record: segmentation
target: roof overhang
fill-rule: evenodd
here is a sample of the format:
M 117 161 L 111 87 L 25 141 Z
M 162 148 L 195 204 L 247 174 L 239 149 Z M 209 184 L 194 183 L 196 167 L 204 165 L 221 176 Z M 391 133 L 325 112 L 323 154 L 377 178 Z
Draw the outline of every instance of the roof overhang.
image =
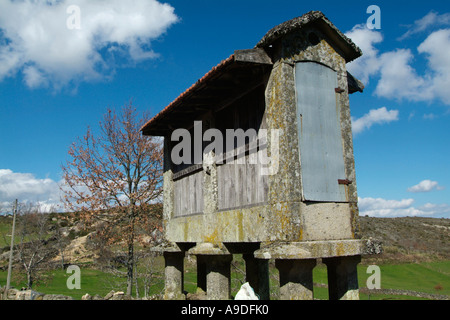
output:
M 153 118 L 144 125 L 141 130 L 144 135 L 159 136 L 164 136 L 171 133 L 175 128 L 182 128 L 192 124 L 196 120 L 204 113 L 210 111 L 217 111 L 229 105 L 236 100 L 257 87 L 263 84 L 264 76 L 270 72 L 273 64 L 271 59 L 263 49 L 255 48 L 256 49 L 238 50 L 228 58 L 220 63 L 199 80 Z
M 226 107 L 238 99 L 264 83 L 273 66 L 272 58 L 267 54 L 271 45 L 283 36 L 295 31 L 308 25 L 312 25 L 321 30 L 339 49 L 345 60 L 349 62 L 362 55 L 361 50 L 348 38 L 343 34 L 319 11 L 311 11 L 300 17 L 285 22 L 270 30 L 253 49 L 235 51 L 230 57 L 224 60 L 211 70 L 143 126 L 141 130 L 144 135 L 155 136 L 165 136 L 178 128 L 190 128 L 195 120 L 199 120 L 202 115 L 209 111 L 217 111 Z M 364 88 L 363 84 L 347 72 L 348 93 L 362 92 Z

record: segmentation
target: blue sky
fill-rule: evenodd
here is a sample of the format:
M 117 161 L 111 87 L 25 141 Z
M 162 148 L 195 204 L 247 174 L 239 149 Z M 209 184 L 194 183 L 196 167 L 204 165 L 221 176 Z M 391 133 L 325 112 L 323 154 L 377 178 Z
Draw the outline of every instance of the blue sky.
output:
M 96 127 L 107 107 L 120 107 L 131 99 L 139 110 L 148 110 L 156 114 L 213 67 L 236 50 L 253 48 L 266 32 L 274 26 L 312 10 L 320 10 L 343 32 L 350 36 L 364 52 L 363 57 L 348 65 L 349 70 L 366 84 L 365 92 L 352 94 L 350 102 L 354 126 L 354 148 L 361 215 L 390 217 L 413 216 L 450 217 L 450 141 L 450 4 L 446 1 L 293 1 L 281 0 L 237 1 L 177 0 L 161 2 L 154 0 L 90 0 L 18 1 L 0 0 L 0 206 L 7 208 L 12 200 L 40 202 L 45 205 L 58 203 L 58 184 L 61 178 L 60 164 L 66 160 L 69 145 L 86 132 L 87 126 Z M 381 29 L 369 29 L 366 25 L 369 5 L 377 5 L 381 10 Z M 79 15 L 68 9 L 72 4 L 79 8 Z

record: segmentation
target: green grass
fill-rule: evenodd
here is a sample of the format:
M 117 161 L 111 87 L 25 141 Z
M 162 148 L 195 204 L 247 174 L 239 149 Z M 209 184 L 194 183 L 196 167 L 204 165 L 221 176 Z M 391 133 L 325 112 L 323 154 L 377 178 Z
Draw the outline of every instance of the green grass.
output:
M 415 264 L 380 265 L 381 273 L 381 287 L 383 288 L 408 290 L 436 294 L 450 295 L 450 261 L 443 261 L 439 262 L 434 262 Z M 364 274 L 365 270 L 361 270 L 359 274 L 359 281 L 365 285 L 365 282 L 368 277 Z M 441 290 L 436 290 L 437 286 L 441 287 Z
M 381 272 L 381 289 L 388 289 L 407 290 L 433 294 L 450 295 L 450 261 L 441 261 L 422 263 L 393 264 L 379 265 Z M 314 269 L 313 280 L 316 283 L 327 284 L 327 273 L 325 265 L 319 265 Z M 371 275 L 366 273 L 367 269 L 367 265 L 358 265 L 358 279 L 360 288 L 365 288 L 367 279 Z M 319 299 L 328 299 L 328 295 L 327 288 L 314 287 L 314 296 Z M 371 295 L 370 299 L 420 299 L 415 297 L 401 296 Z M 369 297 L 365 294 L 360 293 L 360 300 L 367 300 Z
M 7 218 L 2 217 L 0 221 L 0 248 L 6 247 L 10 247 L 11 237 L 6 235 L 10 235 L 12 230 L 12 218 L 10 223 L 5 223 L 8 222 Z M 16 242 L 18 239 L 16 234 L 15 239 Z
M 62 269 L 50 271 L 45 273 L 45 280 L 41 281 L 34 286 L 33 285 L 33 290 L 47 294 L 60 294 L 70 296 L 76 299 L 80 299 L 84 294 L 88 293 L 92 295 L 99 294 L 103 296 L 110 292 L 112 288 L 108 287 L 108 283 L 114 280 L 112 276 L 104 272 L 87 268 L 81 268 L 81 289 L 68 290 L 67 285 L 67 281 L 70 275 L 63 270 Z M 26 281 L 25 277 L 18 276 L 15 271 L 12 287 L 19 288 L 26 287 Z M 0 272 L 0 283 L 4 284 L 6 281 L 7 272 Z
M 0 219 L 0 249 L 7 248 L 8 251 L 11 244 L 12 222 L 13 221 L 12 217 L 6 217 L 2 216 Z M 37 238 L 37 234 L 28 234 L 22 239 L 20 233 L 20 226 L 19 217 L 16 220 L 15 230 L 14 243 L 16 245 L 21 243 L 21 240 L 26 242 Z M 43 237 L 47 239 L 50 237 L 50 233 Z
M 405 264 L 379 265 L 381 272 L 381 289 L 392 289 L 407 290 L 435 294 L 450 295 L 450 261 L 437 261 L 433 262 L 415 264 L 411 263 Z M 421 298 L 402 295 L 393 295 L 371 294 L 370 297 L 366 294 L 360 293 L 360 300 L 377 300 L 381 299 L 404 300 L 415 300 Z M 314 268 L 313 277 L 313 282 L 319 284 L 327 284 L 327 270 L 325 265 L 320 264 Z M 192 293 L 196 291 L 196 279 L 195 268 L 189 269 L 185 276 L 185 290 Z M 237 293 L 244 278 L 242 274 L 232 270 L 232 288 L 231 292 L 233 297 Z M 360 264 L 358 267 L 358 279 L 360 288 L 365 288 L 367 279 L 372 274 L 367 274 L 367 265 Z M 314 298 L 328 300 L 328 288 L 320 286 L 314 286 Z M 270 270 L 271 274 L 270 282 L 272 291 L 276 290 L 278 284 L 276 280 L 278 273 L 272 266 Z M 241 259 L 235 256 L 238 266 L 242 271 L 245 268 Z M 271 296 L 274 297 L 274 292 L 271 292 Z M 436 291 L 436 287 L 442 288 Z
M 56 270 L 52 272 L 52 279 L 48 283 L 35 288 L 36 291 L 48 294 L 60 294 L 74 297 L 76 299 L 80 299 L 84 294 L 88 293 L 92 295 L 98 294 L 104 296 L 113 289 L 108 284 L 115 279 L 111 275 L 100 271 L 87 268 L 81 268 L 81 289 L 69 290 L 66 285 L 69 275 L 63 270 Z
M 381 270 L 381 289 L 398 289 L 437 294 L 450 295 L 450 261 L 437 261 L 437 262 L 379 265 Z M 93 295 L 98 294 L 103 297 L 112 290 L 119 291 L 125 291 L 125 280 L 115 277 L 110 274 L 81 265 L 81 290 L 68 290 L 66 283 L 70 274 L 66 274 L 65 270 L 55 270 L 47 273 L 47 279 L 44 283 L 38 284 L 32 289 L 47 294 L 64 294 L 79 299 L 86 293 Z M 185 281 L 185 291 L 192 293 L 196 293 L 196 273 L 195 264 L 186 264 Z M 327 284 L 327 273 L 325 265 L 318 265 L 314 270 L 313 278 L 315 283 Z M 237 293 L 244 278 L 242 273 L 232 268 L 232 296 Z M 158 266 L 161 270 L 158 278 L 151 289 L 150 294 L 160 293 L 164 286 L 162 274 L 162 261 L 159 261 Z M 371 275 L 366 273 L 367 266 L 359 264 L 358 269 L 359 286 L 363 289 L 366 285 L 367 278 Z M 400 300 L 419 299 L 414 297 L 372 294 L 370 300 L 385 299 Z M 318 299 L 328 299 L 328 289 L 324 287 L 314 287 L 314 296 Z M 271 289 L 277 288 L 277 270 L 271 267 Z M 18 279 L 16 270 L 12 285 L 17 288 L 25 287 L 25 281 Z M 6 271 L 1 271 L 0 276 L 0 284 L 4 285 L 6 281 Z M 237 264 L 240 270 L 244 270 L 243 262 L 237 257 Z M 360 300 L 370 299 L 367 295 L 360 293 Z M 162 260 L 162 257 L 157 258 Z
M 57 294 L 70 296 L 77 300 L 80 300 L 82 296 L 88 293 L 93 296 L 97 294 L 103 297 L 112 290 L 116 291 L 126 291 L 126 279 L 118 277 L 108 273 L 93 269 L 88 266 L 84 267 L 80 265 L 81 277 L 80 275 L 81 284 L 81 288 L 72 290 L 67 288 L 67 281 L 71 274 L 66 273 L 66 271 L 61 269 L 50 271 L 44 273 L 45 279 L 33 286 L 33 290 L 47 294 Z M 15 270 L 11 286 L 17 288 L 26 287 L 26 281 L 25 276 L 18 275 Z M 163 289 L 163 281 L 155 280 L 149 294 L 153 294 L 160 293 Z M 7 271 L 0 271 L 0 284 L 3 285 L 6 283 Z M 142 281 L 138 284 L 142 287 Z M 135 296 L 135 292 L 133 292 L 133 296 Z

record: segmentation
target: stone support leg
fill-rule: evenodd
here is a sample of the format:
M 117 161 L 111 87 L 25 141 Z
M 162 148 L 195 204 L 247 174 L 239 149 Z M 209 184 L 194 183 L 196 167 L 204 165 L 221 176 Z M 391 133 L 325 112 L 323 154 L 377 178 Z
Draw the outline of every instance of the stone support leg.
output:
M 280 279 L 280 300 L 313 300 L 313 269 L 316 264 L 316 259 L 277 259 L 274 264 L 279 271 Z
M 226 255 L 211 255 L 205 256 L 206 260 L 206 277 L 207 299 L 210 300 L 229 300 L 231 295 L 231 265 L 232 257 L 231 253 Z
M 246 266 L 246 280 L 250 285 L 261 300 L 270 300 L 269 270 L 269 260 L 263 259 L 256 259 L 252 253 L 250 254 L 243 254 Z
M 357 272 L 357 265 L 361 260 L 361 256 L 348 256 L 344 257 L 339 257 L 325 258 L 321 260 L 327 265 L 329 293 L 329 300 L 359 300 L 359 294 Z
M 164 252 L 165 266 L 165 289 L 164 300 L 184 300 L 185 296 L 183 292 L 184 290 L 184 262 L 185 252 Z

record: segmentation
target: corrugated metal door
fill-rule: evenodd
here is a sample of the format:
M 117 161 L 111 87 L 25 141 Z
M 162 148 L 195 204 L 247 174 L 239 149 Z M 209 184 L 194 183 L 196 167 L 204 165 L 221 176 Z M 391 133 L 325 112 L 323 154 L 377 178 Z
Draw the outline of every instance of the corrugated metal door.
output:
M 345 172 L 340 121 L 338 116 L 336 99 L 337 75 L 332 69 L 314 62 L 301 62 L 296 64 L 295 71 L 297 102 L 297 115 L 303 191 L 304 200 L 326 202 L 346 202 L 345 185 L 339 185 L 338 180 L 345 179 Z

